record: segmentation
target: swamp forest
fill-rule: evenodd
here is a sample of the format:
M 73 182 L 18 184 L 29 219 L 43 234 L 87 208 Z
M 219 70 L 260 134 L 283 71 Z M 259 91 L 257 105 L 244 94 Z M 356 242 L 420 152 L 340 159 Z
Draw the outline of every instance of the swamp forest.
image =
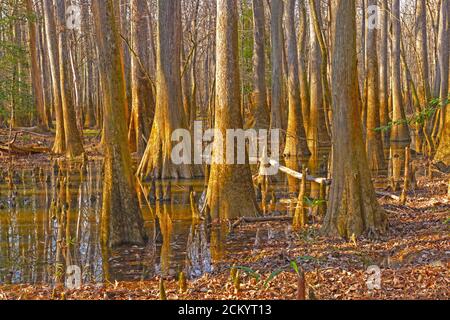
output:
M 0 300 L 344 300 L 449 299 L 450 224 L 450 111 L 449 106 L 450 0 L 0 0 Z

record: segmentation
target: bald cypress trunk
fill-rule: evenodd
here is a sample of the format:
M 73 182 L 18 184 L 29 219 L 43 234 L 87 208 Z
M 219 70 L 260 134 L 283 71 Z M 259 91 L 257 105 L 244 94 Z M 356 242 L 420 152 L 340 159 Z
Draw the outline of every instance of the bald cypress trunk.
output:
M 393 36 L 392 43 L 392 79 L 391 77 L 392 85 L 393 109 L 393 122 L 401 122 L 397 125 L 393 126 L 391 133 L 391 143 L 397 145 L 404 147 L 410 143 L 410 139 L 408 127 L 404 120 L 406 119 L 402 93 L 401 74 L 401 33 L 400 10 L 400 0 L 393 0 L 392 7 L 392 32 Z
M 151 85 L 144 68 L 146 67 L 145 60 L 147 47 L 146 43 L 148 36 L 148 25 L 145 18 L 146 8 L 145 2 L 138 0 L 131 0 L 130 4 L 131 18 L 131 45 L 132 49 L 131 56 L 131 91 L 132 99 L 131 124 L 129 138 L 133 151 L 136 151 L 139 156 L 143 156 L 146 145 L 145 141 L 150 136 L 151 113 L 153 98 L 153 93 Z
M 384 232 L 387 226 L 386 215 L 377 202 L 366 155 L 360 118 L 360 112 L 358 92 L 358 80 L 357 67 L 355 1 L 347 0 L 336 0 L 333 18 L 334 41 L 333 54 L 332 77 L 333 123 L 333 146 L 332 181 L 328 210 L 324 221 L 323 230 L 326 235 L 346 237 L 365 235 L 375 237 Z
M 379 87 L 379 70 L 377 46 L 377 29 L 368 27 L 366 32 L 367 38 L 366 62 L 367 100 L 367 124 L 366 145 L 369 163 L 369 168 L 376 171 L 386 169 L 386 164 L 384 158 L 384 154 L 382 142 L 381 132 L 375 129 L 380 128 L 380 110 Z M 368 0 L 368 6 L 374 6 L 377 4 L 377 0 Z
M 217 0 L 216 58 L 217 62 L 216 71 L 216 93 L 215 130 L 225 138 L 227 129 L 243 129 L 243 121 L 240 108 L 240 79 L 238 49 L 238 9 L 236 0 Z M 207 209 L 214 221 L 222 221 L 244 216 L 255 216 L 258 211 L 249 164 L 221 164 L 212 162 L 207 192 Z M 222 157 L 222 146 L 215 138 L 213 145 L 213 159 Z M 224 157 L 231 150 L 227 150 L 223 152 Z
M 48 130 L 48 122 L 47 115 L 45 109 L 44 99 L 44 95 L 41 77 L 41 69 L 39 64 L 37 35 L 35 19 L 34 14 L 33 4 L 32 0 L 27 0 L 26 5 L 29 17 L 28 23 L 29 27 L 29 44 L 31 60 L 31 68 L 32 84 L 38 117 L 38 126 L 42 129 L 46 131 Z
M 70 63 L 69 50 L 67 36 L 68 31 L 66 27 L 66 9 L 65 0 L 57 1 L 58 31 L 59 31 L 58 42 L 59 72 L 61 102 L 62 108 L 66 150 L 64 151 L 69 158 L 80 156 L 84 151 L 80 134 L 77 127 L 76 115 L 74 103 L 74 98 L 72 95 L 71 84 L 72 84 L 70 72 Z
M 302 108 L 300 96 L 300 87 L 298 61 L 297 43 L 294 13 L 295 15 L 295 4 L 296 0 L 286 0 L 285 20 L 286 26 L 285 25 L 287 48 L 288 82 L 287 90 L 288 92 L 288 102 L 289 106 L 288 123 L 286 135 L 286 144 L 284 154 L 287 157 L 305 157 L 311 155 L 311 153 L 308 148 L 303 121 Z
M 299 41 L 298 45 L 299 49 L 299 64 L 300 96 L 302 108 L 302 112 L 305 131 L 308 132 L 310 115 L 310 92 L 308 78 L 308 61 L 307 57 L 308 51 L 307 49 L 308 45 L 308 33 L 309 27 L 307 19 L 305 0 L 299 0 L 298 4 L 300 18 L 299 31 Z
M 269 125 L 269 112 L 267 102 L 267 93 L 265 79 L 265 69 L 266 65 L 265 58 L 265 25 L 264 4 L 263 0 L 253 0 L 254 45 L 253 63 L 254 69 L 254 105 L 255 129 L 268 129 Z
M 420 102 L 422 106 L 426 106 L 431 98 L 431 89 L 429 77 L 428 48 L 427 14 L 426 9 L 426 0 L 417 0 L 417 18 L 416 41 L 419 55 L 420 59 L 420 76 L 421 84 L 419 87 L 419 96 Z
M 283 68 L 282 59 L 283 38 L 282 29 L 283 7 L 283 1 L 279 0 L 271 1 L 271 47 L 272 75 L 271 110 L 270 128 L 281 129 L 282 124 L 281 121 L 282 99 L 282 72 Z
M 314 22 L 314 17 L 310 17 L 310 30 L 311 50 L 310 55 L 311 59 L 310 64 L 310 99 L 311 103 L 310 108 L 310 114 L 309 125 L 307 134 L 308 140 L 308 146 L 314 154 L 320 146 L 330 146 L 330 138 L 327 131 L 326 120 L 327 115 L 325 111 L 325 96 L 323 84 L 324 84 L 322 71 L 324 61 L 320 45 L 315 26 L 315 24 L 321 24 L 321 20 Z M 320 19 L 320 2 L 315 0 L 310 0 L 310 11 L 312 6 L 315 6 L 315 11 L 317 15 L 317 19 Z
M 60 154 L 64 152 L 66 148 L 65 141 L 64 123 L 61 99 L 59 62 L 57 41 L 56 34 L 56 27 L 54 11 L 52 0 L 43 0 L 44 17 L 45 25 L 45 38 L 46 38 L 52 84 L 53 103 L 54 105 L 56 123 L 55 130 L 55 138 L 52 150 L 55 154 Z
M 388 0 L 382 0 L 381 22 L 380 41 L 380 63 L 379 67 L 380 79 L 380 125 L 386 127 L 390 121 L 389 108 L 389 83 L 388 79 L 389 75 L 388 52 L 389 36 L 389 11 Z M 384 149 L 389 148 L 390 144 L 390 132 L 391 131 L 387 130 L 382 132 L 383 145 Z
M 440 39 L 439 49 L 441 77 L 440 94 L 440 99 L 442 103 L 441 116 L 443 119 L 443 127 L 441 131 L 439 146 L 435 157 L 435 161 L 442 161 L 448 166 L 450 166 L 450 115 L 449 104 L 444 103 L 444 100 L 448 102 L 449 92 L 448 90 L 449 86 L 449 52 L 450 48 L 449 39 L 450 4 L 450 0 L 442 0 L 441 9 L 441 29 L 442 35 Z
M 418 50 L 419 60 L 419 66 L 420 84 L 418 87 L 418 96 L 420 105 L 420 109 L 425 108 L 428 104 L 431 98 L 431 89 L 429 76 L 428 49 L 427 15 L 426 8 L 426 0 L 417 0 L 417 11 L 416 34 L 416 42 Z M 415 125 L 416 136 L 415 147 L 417 152 L 422 152 L 422 148 L 424 136 L 424 128 L 422 124 Z
M 394 124 L 391 129 L 391 134 L 390 138 L 391 146 L 392 175 L 394 183 L 394 190 L 401 177 L 401 172 L 404 167 L 404 159 L 405 157 L 404 148 L 409 145 L 411 141 L 408 126 L 406 122 L 406 118 L 402 90 L 401 65 L 401 37 L 400 4 L 400 0 L 393 0 L 391 9 L 392 35 L 392 51 L 391 49 L 392 73 L 391 81 L 392 89 L 392 107 L 393 113 L 392 120 Z
M 191 166 L 186 164 L 176 165 L 172 162 L 171 157 L 172 148 L 175 144 L 171 140 L 171 136 L 174 130 L 186 128 L 184 117 L 182 98 L 181 75 L 181 2 L 178 0 L 158 0 L 158 20 L 157 73 L 156 110 L 150 137 L 143 157 L 138 169 L 138 175 L 142 178 L 152 177 L 159 178 L 192 178 Z
M 115 11 L 115 0 L 94 0 L 92 6 L 95 19 L 95 27 L 100 60 L 100 76 L 103 90 L 104 124 L 105 173 L 104 178 L 101 235 L 103 243 L 113 247 L 125 244 L 144 244 L 147 237 L 144 230 L 144 224 L 138 202 L 135 186 L 135 177 L 133 173 L 130 153 L 127 138 L 126 117 L 127 103 L 123 59 L 121 51 L 121 42 Z

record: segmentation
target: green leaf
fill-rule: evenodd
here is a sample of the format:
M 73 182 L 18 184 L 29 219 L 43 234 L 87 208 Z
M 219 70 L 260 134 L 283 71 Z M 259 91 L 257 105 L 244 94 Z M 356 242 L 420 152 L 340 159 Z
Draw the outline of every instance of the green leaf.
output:
M 299 272 L 298 266 L 296 261 L 291 261 L 290 264 L 291 266 L 297 274 L 297 275 L 301 274 Z
M 261 276 L 255 271 L 252 269 L 248 267 L 242 266 L 235 266 L 235 268 L 241 270 L 245 272 L 250 276 L 254 278 L 258 283 L 259 281 Z
M 264 287 L 266 287 L 267 289 L 268 284 L 277 276 L 284 271 L 282 269 L 278 269 L 274 271 L 270 274 L 270 275 L 266 280 L 264 283 Z

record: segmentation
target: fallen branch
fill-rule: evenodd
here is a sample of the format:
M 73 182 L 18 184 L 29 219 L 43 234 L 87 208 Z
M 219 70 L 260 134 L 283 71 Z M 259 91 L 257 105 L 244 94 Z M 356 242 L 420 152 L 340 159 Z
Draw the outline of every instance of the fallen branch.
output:
M 277 161 L 273 159 L 269 159 L 269 163 L 271 166 L 278 167 L 279 171 L 280 171 L 295 178 L 302 180 L 303 178 L 303 174 L 287 167 L 283 166 Z M 315 177 L 307 174 L 306 179 L 307 181 L 314 182 L 320 184 L 330 185 L 332 181 L 333 180 L 325 178 L 319 177 Z M 250 157 L 250 161 L 251 161 L 255 162 L 260 160 L 259 159 L 254 157 Z
M 12 153 L 24 155 L 34 154 L 43 153 L 48 153 L 51 151 L 46 147 L 39 147 L 31 146 L 19 147 L 12 144 L 6 143 L 8 144 L 0 145 L 0 151 L 6 152 L 8 153 Z
M 50 132 L 44 131 L 38 127 L 16 127 L 11 129 L 11 131 L 15 133 L 21 133 L 33 135 L 46 138 L 52 137 L 52 135 Z
M 388 192 L 380 191 L 376 191 L 376 195 L 384 197 L 392 198 L 391 199 L 396 201 L 400 201 L 400 197 L 396 195 L 392 194 Z
M 292 221 L 293 217 L 287 216 L 268 216 L 266 217 L 242 217 L 237 220 L 233 223 L 232 228 L 234 228 L 244 222 L 247 223 L 263 222 L 282 221 Z

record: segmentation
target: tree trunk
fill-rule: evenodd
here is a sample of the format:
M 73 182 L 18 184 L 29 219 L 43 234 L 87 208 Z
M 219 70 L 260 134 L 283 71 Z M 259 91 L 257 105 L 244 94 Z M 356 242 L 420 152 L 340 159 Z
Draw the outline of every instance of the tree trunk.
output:
M 48 121 L 45 109 L 44 99 L 44 95 L 41 77 L 41 69 L 39 64 L 38 51 L 37 35 L 33 4 L 32 0 L 27 0 L 26 4 L 29 17 L 28 16 L 29 34 L 29 43 L 31 63 L 31 67 L 32 83 L 34 95 L 38 117 L 38 126 L 45 131 L 48 131 Z
M 302 112 L 305 131 L 308 132 L 310 115 L 310 90 L 308 80 L 308 61 L 307 56 L 308 52 L 307 48 L 308 44 L 308 24 L 305 4 L 306 0 L 299 0 L 299 12 L 300 16 L 299 35 L 299 60 L 300 94 L 302 108 Z
M 66 150 L 63 113 L 61 101 L 60 78 L 58 51 L 56 33 L 56 27 L 54 11 L 52 0 L 43 0 L 45 31 L 50 68 L 52 87 L 53 100 L 56 124 L 55 128 L 56 132 L 52 151 L 57 154 L 61 154 Z
M 366 145 L 370 169 L 377 171 L 386 169 L 386 164 L 384 158 L 384 154 L 382 142 L 381 132 L 375 129 L 380 128 L 380 111 L 379 88 L 379 82 L 377 44 L 377 29 L 369 26 L 366 32 L 367 40 L 366 59 L 367 103 L 367 124 Z M 376 6 L 378 0 L 368 0 L 368 6 Z
M 225 139 L 227 129 L 243 129 L 243 122 L 240 107 L 240 82 L 238 48 L 238 9 L 236 0 L 217 0 L 216 60 L 216 97 L 215 128 Z M 213 161 L 211 168 L 206 198 L 207 202 L 207 209 L 213 221 L 223 221 L 245 216 L 255 216 L 259 210 L 257 206 L 249 164 L 224 164 L 220 164 Z M 213 159 L 224 158 L 227 151 L 223 152 L 221 143 L 217 143 L 218 138 L 213 141 Z M 236 153 L 234 159 L 236 162 Z
M 326 125 L 326 117 L 328 116 L 325 111 L 325 106 L 323 82 L 322 78 L 323 58 L 322 53 L 317 35 L 314 25 L 315 23 L 313 18 L 311 16 L 310 23 L 310 29 L 311 51 L 310 55 L 311 59 L 310 64 L 310 93 L 310 99 L 311 103 L 310 108 L 310 116 L 307 136 L 309 149 L 314 153 L 316 153 L 319 147 L 323 147 L 330 146 L 330 139 Z M 312 5 L 319 6 L 320 2 L 318 1 L 310 1 L 310 6 Z M 316 7 L 317 18 L 320 19 L 320 10 Z
M 441 161 L 450 167 L 450 110 L 448 110 L 449 86 L 449 39 L 450 1 L 448 0 L 442 0 L 441 7 L 441 30 L 442 34 L 439 48 L 441 81 L 440 90 L 440 99 L 442 103 L 441 116 L 444 120 L 443 129 L 442 127 L 439 145 L 435 157 L 435 161 Z
M 158 0 L 158 22 L 157 73 L 156 108 L 153 125 L 147 147 L 138 169 L 138 175 L 144 179 L 152 176 L 156 178 L 192 178 L 191 166 L 186 164 L 177 165 L 172 162 L 171 155 L 173 144 L 171 138 L 173 131 L 177 129 L 185 129 L 182 99 L 181 76 L 180 64 L 181 56 L 181 2 L 178 0 Z M 186 146 L 183 150 L 187 150 L 187 141 L 182 141 Z
M 295 23 L 295 4 L 296 0 L 287 0 L 285 14 L 287 51 L 288 77 L 288 84 L 287 88 L 288 92 L 288 102 L 289 106 L 288 123 L 286 135 L 286 144 L 284 152 L 285 157 L 307 157 L 311 155 L 311 153 L 308 148 L 303 121 L 302 109 L 300 95 L 300 88 L 299 75 L 298 60 L 297 43 Z
M 425 107 L 428 103 L 431 97 L 431 90 L 429 76 L 428 49 L 427 40 L 428 42 L 427 23 L 426 0 L 417 0 L 417 19 L 416 24 L 417 28 L 416 33 L 416 41 L 419 55 L 420 59 L 420 73 L 421 83 L 419 93 L 420 104 Z
M 406 119 L 402 93 L 401 76 L 401 33 L 400 10 L 400 0 L 393 0 L 392 7 L 392 32 L 393 36 L 392 43 L 392 79 L 393 113 L 393 123 L 398 123 L 392 127 L 391 134 L 391 143 L 403 147 L 407 146 L 410 142 L 410 139 L 408 127 L 405 121 Z
M 429 76 L 428 47 L 427 40 L 428 42 L 427 26 L 426 0 L 418 0 L 417 3 L 416 37 L 416 42 L 418 50 L 419 60 L 419 66 L 420 84 L 418 87 L 419 108 L 421 109 L 426 108 L 431 98 L 431 89 Z M 423 141 L 424 137 L 424 126 L 420 124 L 415 125 L 416 137 L 415 148 L 417 152 L 422 152 Z
M 281 120 L 282 100 L 282 72 L 283 68 L 282 61 L 283 36 L 282 31 L 283 5 L 283 1 L 279 0 L 271 1 L 271 45 L 272 75 L 271 110 L 271 114 L 270 125 L 271 129 L 281 129 L 282 124 Z
M 125 113 L 127 106 L 123 59 L 121 51 L 121 44 L 115 12 L 115 0 L 94 0 L 92 6 L 95 19 L 95 25 L 100 61 L 100 74 L 103 92 L 104 121 L 105 173 L 104 178 L 101 234 L 103 243 L 109 246 L 114 247 L 126 244 L 144 244 L 147 237 L 145 233 L 143 220 L 139 206 L 135 186 L 135 177 L 132 171 L 131 158 L 127 141 L 127 135 Z
M 267 102 L 267 96 L 265 78 L 265 25 L 264 4 L 263 0 L 253 0 L 254 46 L 253 62 L 254 70 L 254 110 L 253 112 L 255 120 L 255 129 L 269 129 L 269 114 Z
M 131 45 L 132 49 L 131 58 L 131 83 L 132 105 L 131 124 L 130 132 L 132 133 L 129 138 L 133 140 L 130 144 L 137 153 L 140 158 L 143 154 L 146 146 L 144 139 L 148 139 L 150 133 L 151 115 L 152 87 L 147 77 L 144 63 L 147 49 L 146 43 L 148 36 L 148 25 L 144 15 L 146 11 L 146 5 L 144 1 L 136 0 L 131 0 L 130 4 L 131 18 Z
M 74 100 L 72 95 L 71 84 L 72 84 L 69 67 L 70 65 L 69 48 L 67 44 L 66 11 L 65 0 L 61 1 L 57 1 L 57 10 L 59 33 L 58 41 L 59 57 L 59 73 L 61 101 L 62 108 L 66 150 L 65 151 L 67 157 L 72 158 L 76 157 L 82 154 L 84 151 L 80 135 L 77 126 L 76 115 L 74 105 Z
M 388 31 L 389 27 L 389 11 L 388 0 L 382 0 L 381 26 L 380 39 L 380 63 L 379 67 L 380 77 L 380 126 L 387 127 L 390 121 L 389 110 L 389 89 L 388 85 L 389 83 L 388 79 L 389 75 L 388 55 L 389 33 Z M 390 129 L 382 132 L 383 145 L 384 149 L 388 149 L 390 145 Z
M 358 93 L 357 55 L 356 46 L 356 16 L 355 1 L 349 0 L 336 0 L 333 18 L 334 41 L 332 73 L 333 127 L 333 138 L 332 183 L 330 193 L 330 202 L 324 222 L 323 230 L 326 235 L 349 238 L 353 235 L 357 237 L 364 234 L 373 238 L 386 231 L 387 225 L 386 215 L 377 202 L 369 168 L 363 140 Z
M 392 174 L 394 184 L 397 184 L 401 178 L 401 172 L 404 167 L 404 148 L 409 145 L 411 141 L 409 133 L 409 129 L 406 120 L 405 110 L 403 101 L 401 77 L 401 37 L 400 4 L 400 0 L 393 0 L 391 9 L 392 35 L 392 48 L 391 52 L 392 56 L 392 75 L 391 79 L 392 89 L 392 104 L 393 116 L 392 120 L 394 124 L 391 130 L 391 138 L 390 136 L 391 148 Z

